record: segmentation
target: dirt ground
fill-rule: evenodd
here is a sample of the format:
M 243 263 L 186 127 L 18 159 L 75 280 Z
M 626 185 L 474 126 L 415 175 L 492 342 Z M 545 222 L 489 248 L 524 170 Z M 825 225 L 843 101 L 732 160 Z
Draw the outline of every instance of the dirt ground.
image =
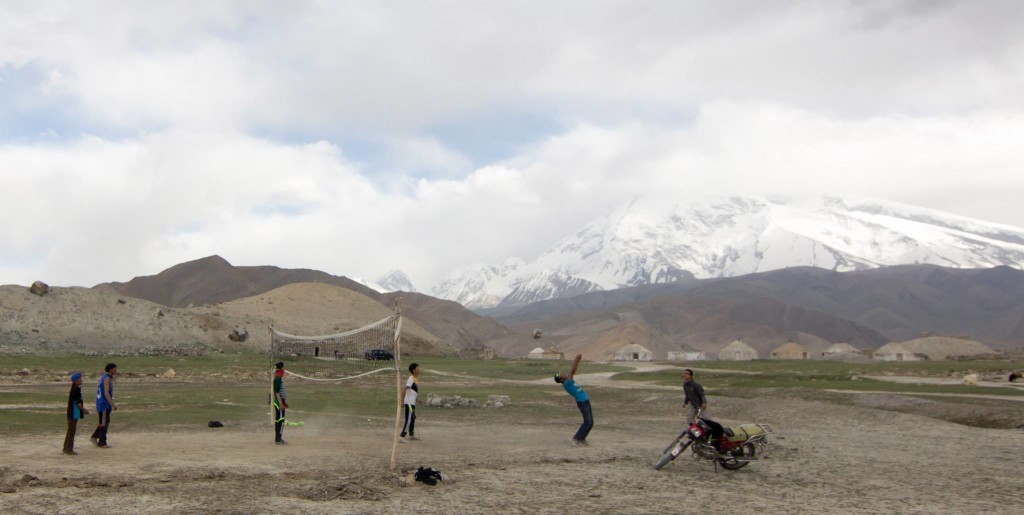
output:
M 288 446 L 272 446 L 269 430 L 255 428 L 151 433 L 111 432 L 111 449 L 98 449 L 89 444 L 87 430 L 78 437 L 79 456 L 61 456 L 59 438 L 16 436 L 1 443 L 0 510 L 6 513 L 83 513 L 105 511 L 129 513 L 690 513 L 702 512 L 833 513 L 1005 513 L 1020 510 L 1024 499 L 1021 465 L 1024 431 L 1017 429 L 982 429 L 860 405 L 842 405 L 796 398 L 746 399 L 713 397 L 718 418 L 726 423 L 767 422 L 774 426 L 775 453 L 735 473 L 683 456 L 659 472 L 650 467 L 679 426 L 663 410 L 674 394 L 653 390 L 650 420 L 631 420 L 607 412 L 595 401 L 596 424 L 589 447 L 572 447 L 569 442 L 575 421 L 567 417 L 563 424 L 529 422 L 504 427 L 431 422 L 428 410 L 420 417 L 420 440 L 399 447 L 397 471 L 389 471 L 390 433 L 353 422 L 287 429 Z M 435 487 L 409 481 L 408 471 L 423 464 L 444 472 L 447 480 Z

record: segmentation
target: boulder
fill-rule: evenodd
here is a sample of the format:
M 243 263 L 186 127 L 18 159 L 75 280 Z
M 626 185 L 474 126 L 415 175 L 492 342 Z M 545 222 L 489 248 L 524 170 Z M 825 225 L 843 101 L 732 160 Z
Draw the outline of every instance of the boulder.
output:
M 973 386 L 978 384 L 978 376 L 976 373 L 967 374 L 962 377 L 962 384 L 966 385 Z
M 228 338 L 233 341 L 242 342 L 246 341 L 248 334 L 247 330 L 244 329 L 240 331 L 241 330 L 237 329 L 233 329 L 231 333 L 229 333 Z
M 172 378 L 176 377 L 176 373 L 173 369 L 169 369 L 159 375 L 161 376 L 160 377 L 168 379 L 172 379 Z
M 45 283 L 41 281 L 36 281 L 29 287 L 29 291 L 34 294 L 41 296 L 49 292 L 49 286 Z

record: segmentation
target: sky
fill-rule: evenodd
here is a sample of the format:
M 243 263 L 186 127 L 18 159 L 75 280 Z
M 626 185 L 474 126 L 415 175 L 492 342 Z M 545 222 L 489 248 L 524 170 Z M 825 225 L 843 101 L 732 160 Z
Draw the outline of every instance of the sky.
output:
M 728 195 L 855 196 L 900 202 L 1024 228 L 1024 2 L 1010 1 L 593 1 L 204 1 L 152 2 L 4 0 L 0 10 L 0 284 L 82 286 L 155 274 L 178 263 L 217 254 L 237 266 L 262 265 L 312 269 L 368 280 L 399 268 L 424 292 L 458 267 L 518 257 L 529 260 L 589 222 L 638 197 L 686 203 Z

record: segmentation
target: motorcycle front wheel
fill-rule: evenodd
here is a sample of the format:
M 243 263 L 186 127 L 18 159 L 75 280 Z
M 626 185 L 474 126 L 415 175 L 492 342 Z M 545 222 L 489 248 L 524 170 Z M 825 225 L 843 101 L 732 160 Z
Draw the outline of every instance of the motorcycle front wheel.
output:
M 722 467 L 728 470 L 737 470 L 747 465 L 751 459 L 755 458 L 755 446 L 751 443 L 746 443 L 738 447 L 727 452 L 728 456 L 719 460 Z
M 693 441 L 688 439 L 685 443 L 681 442 L 677 439 L 677 441 L 667 449 L 655 464 L 653 469 L 659 470 L 665 466 L 669 462 L 675 459 L 677 456 L 682 454 L 690 445 Z M 677 445 L 681 445 L 678 452 L 673 454 L 673 449 L 675 449 Z

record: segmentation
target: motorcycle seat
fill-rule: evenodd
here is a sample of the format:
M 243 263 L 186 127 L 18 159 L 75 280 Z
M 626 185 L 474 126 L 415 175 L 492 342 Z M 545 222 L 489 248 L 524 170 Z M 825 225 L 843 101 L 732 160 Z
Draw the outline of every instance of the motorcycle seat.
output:
M 723 428 L 723 429 L 725 436 L 730 437 L 736 436 L 731 428 Z

